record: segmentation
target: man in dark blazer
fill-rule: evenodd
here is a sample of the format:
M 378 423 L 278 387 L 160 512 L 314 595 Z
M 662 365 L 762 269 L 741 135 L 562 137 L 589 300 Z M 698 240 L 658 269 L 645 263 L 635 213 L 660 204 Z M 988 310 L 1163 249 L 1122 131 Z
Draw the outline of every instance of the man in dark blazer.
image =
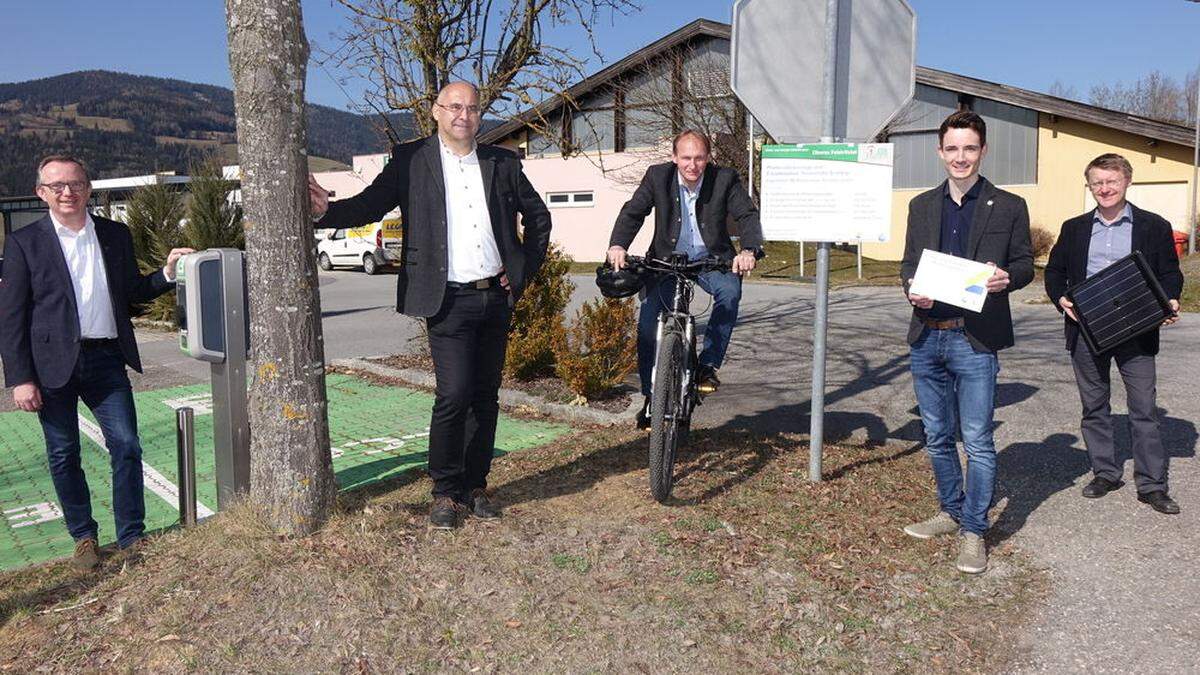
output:
M 964 573 L 982 573 L 988 562 L 983 538 L 994 491 L 996 459 L 993 431 L 994 398 L 999 364 L 997 352 L 1015 344 L 1008 295 L 1033 280 L 1028 209 L 1022 198 L 997 188 L 978 174 L 987 150 L 985 121 L 972 111 L 958 111 L 940 125 L 938 152 L 949 178 L 943 184 L 914 198 L 910 203 L 901 279 L 913 311 L 908 332 L 913 380 L 926 437 L 926 446 L 937 484 L 940 512 L 928 520 L 903 528 L 908 535 L 923 538 L 960 533 L 957 568 Z M 987 296 L 981 311 L 976 313 L 908 292 L 925 248 L 987 264 L 995 268 L 986 284 Z M 965 485 L 956 445 L 956 434 L 960 429 L 967 460 Z
M 1096 209 L 1064 222 L 1045 269 L 1045 287 L 1049 297 L 1064 316 L 1066 347 L 1070 353 L 1082 405 L 1081 430 L 1095 476 L 1082 491 L 1083 497 L 1098 498 L 1122 486 L 1123 467 L 1116 454 L 1110 406 L 1110 369 L 1114 359 L 1126 387 L 1138 499 L 1161 513 L 1179 514 L 1179 505 L 1168 495 L 1168 456 L 1161 441 L 1156 404 L 1156 380 L 1155 357 L 1159 350 L 1158 328 L 1105 352 L 1094 354 L 1080 337 L 1073 304 L 1066 296 L 1070 288 L 1134 251 L 1140 251 L 1170 300 L 1173 310 L 1177 313 L 1184 280 L 1173 244 L 1172 228 L 1164 218 L 1134 206 L 1125 199 L 1132 177 L 1132 166 L 1126 158 L 1109 152 L 1091 161 L 1084 172 L 1087 185 L 1097 203 Z M 1176 322 L 1177 314 L 1165 320 L 1164 325 Z
M 129 548 L 144 536 L 144 501 L 141 450 L 127 365 L 141 373 L 141 365 L 130 316 L 130 306 L 149 301 L 172 288 L 176 260 L 192 249 L 172 249 L 163 269 L 144 276 L 139 272 L 130 233 L 123 224 L 88 214 L 86 209 L 91 190 L 86 167 L 76 158 L 56 154 L 40 161 L 36 192 L 49 205 L 49 215 L 13 233 L 5 242 L 5 268 L 0 284 L 0 347 L 6 387 L 12 387 L 15 405 L 21 410 L 38 413 L 46 443 L 49 467 L 66 526 L 76 543 L 71 566 L 86 572 L 97 564 L 98 525 L 92 516 L 91 496 L 81 464 L 77 406 L 80 399 L 94 412 L 110 455 L 113 477 L 113 504 L 118 547 Z
M 631 199 L 621 209 L 611 235 L 607 258 L 618 270 L 625 264 L 625 254 L 653 208 L 656 217 L 653 237 L 647 256 L 663 259 L 674 253 L 686 254 L 691 261 L 709 256 L 732 260 L 729 271 L 711 271 L 700 276 L 697 284 L 714 298 L 699 362 L 698 383 L 702 391 L 712 393 L 720 384 L 717 373 L 722 364 L 737 319 L 741 293 L 741 276 L 750 272 L 762 254 L 762 235 L 758 212 L 735 170 L 710 163 L 711 143 L 707 136 L 695 130 L 684 130 L 672 142 L 672 162 L 650 166 Z M 638 369 L 645 402 L 637 418 L 638 428 L 649 428 L 650 387 L 656 347 L 655 342 L 657 317 L 674 293 L 672 278 L 657 278 L 647 284 L 638 322 Z M 733 223 L 739 236 L 736 256 L 729 226 Z
M 432 108 L 439 130 L 431 137 L 395 146 L 383 171 L 361 194 L 329 204 L 328 194 L 310 176 L 310 195 L 317 228 L 351 228 L 374 222 L 398 205 L 404 222 L 401 264 L 397 285 L 397 312 L 425 319 L 436 378 L 435 401 L 430 425 L 429 466 L 434 498 L 430 513 L 431 526 L 441 530 L 458 526 L 461 514 L 469 512 L 480 518 L 496 518 L 501 513 L 486 491 L 499 409 L 498 395 L 513 304 L 544 261 L 551 230 L 550 213 L 524 174 L 518 157 L 505 149 L 474 143 L 482 119 L 477 88 L 462 81 L 444 86 Z M 518 233 L 517 216 L 521 216 L 522 231 Z

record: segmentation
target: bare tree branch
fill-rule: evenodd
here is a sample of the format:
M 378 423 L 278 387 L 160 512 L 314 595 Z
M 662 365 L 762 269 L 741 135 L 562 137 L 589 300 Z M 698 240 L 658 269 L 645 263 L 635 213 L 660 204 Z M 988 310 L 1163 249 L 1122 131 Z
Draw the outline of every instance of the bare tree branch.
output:
M 322 54 L 318 62 L 346 70 L 369 83 L 363 107 L 410 113 L 419 134 L 430 134 L 435 127 L 430 108 L 442 86 L 454 80 L 467 80 L 479 86 L 481 109 L 488 116 L 509 116 L 566 91 L 569 86 L 586 75 L 582 70 L 589 62 L 570 49 L 545 42 L 545 29 L 571 27 L 582 33 L 594 55 L 600 56 L 593 28 L 604 13 L 626 15 L 640 9 L 633 0 L 335 0 L 348 11 L 349 26 L 336 36 L 338 47 Z M 562 141 L 568 140 L 544 120 L 533 120 L 533 129 Z

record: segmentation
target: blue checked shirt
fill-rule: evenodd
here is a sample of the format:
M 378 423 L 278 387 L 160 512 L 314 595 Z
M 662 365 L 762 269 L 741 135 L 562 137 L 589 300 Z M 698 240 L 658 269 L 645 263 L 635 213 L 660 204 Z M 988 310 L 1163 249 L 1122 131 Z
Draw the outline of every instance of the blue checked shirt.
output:
M 1122 214 L 1114 221 L 1110 223 L 1104 221 L 1098 209 L 1094 212 L 1088 254 L 1086 274 L 1089 278 L 1121 258 L 1130 254 L 1132 249 L 1132 211 L 1130 205 L 1126 204 Z

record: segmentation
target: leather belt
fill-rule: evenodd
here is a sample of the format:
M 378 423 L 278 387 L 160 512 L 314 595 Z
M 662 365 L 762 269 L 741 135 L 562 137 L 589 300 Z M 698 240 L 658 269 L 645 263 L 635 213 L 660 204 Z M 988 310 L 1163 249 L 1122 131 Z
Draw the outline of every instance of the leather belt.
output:
M 500 285 L 500 274 L 495 276 L 468 282 L 461 282 L 447 281 L 447 286 L 451 288 L 463 289 L 486 290 Z
M 80 338 L 80 344 L 81 348 L 88 349 L 98 348 L 117 344 L 118 340 L 115 338 Z
M 938 319 L 922 318 L 922 323 L 928 327 L 937 330 L 944 330 L 959 329 L 964 327 L 964 320 L 961 316 L 947 319 Z

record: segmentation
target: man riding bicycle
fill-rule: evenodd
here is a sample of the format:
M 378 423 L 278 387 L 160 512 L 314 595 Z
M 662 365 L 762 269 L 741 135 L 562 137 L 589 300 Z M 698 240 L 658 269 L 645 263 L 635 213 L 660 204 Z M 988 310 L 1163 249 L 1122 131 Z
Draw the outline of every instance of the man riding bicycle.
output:
M 664 259 L 673 253 L 686 254 L 691 261 L 711 256 L 733 260 L 729 270 L 709 271 L 699 276 L 697 284 L 714 298 L 699 362 L 699 390 L 709 394 L 720 386 L 718 376 L 737 318 L 741 292 L 741 276 L 754 269 L 757 259 L 762 257 L 762 235 L 758 212 L 735 170 L 710 163 L 711 143 L 706 134 L 690 129 L 677 134 L 672 143 L 672 162 L 650 166 L 631 199 L 623 206 L 615 222 L 606 257 L 616 270 L 624 267 L 627 248 L 632 242 L 652 209 L 656 212 L 654 234 L 647 256 Z M 645 402 L 637 417 L 638 428 L 648 429 L 652 370 L 654 366 L 657 317 L 674 293 L 674 278 L 667 276 L 647 280 L 638 323 L 638 370 Z M 734 223 L 741 248 L 735 256 L 729 224 Z

